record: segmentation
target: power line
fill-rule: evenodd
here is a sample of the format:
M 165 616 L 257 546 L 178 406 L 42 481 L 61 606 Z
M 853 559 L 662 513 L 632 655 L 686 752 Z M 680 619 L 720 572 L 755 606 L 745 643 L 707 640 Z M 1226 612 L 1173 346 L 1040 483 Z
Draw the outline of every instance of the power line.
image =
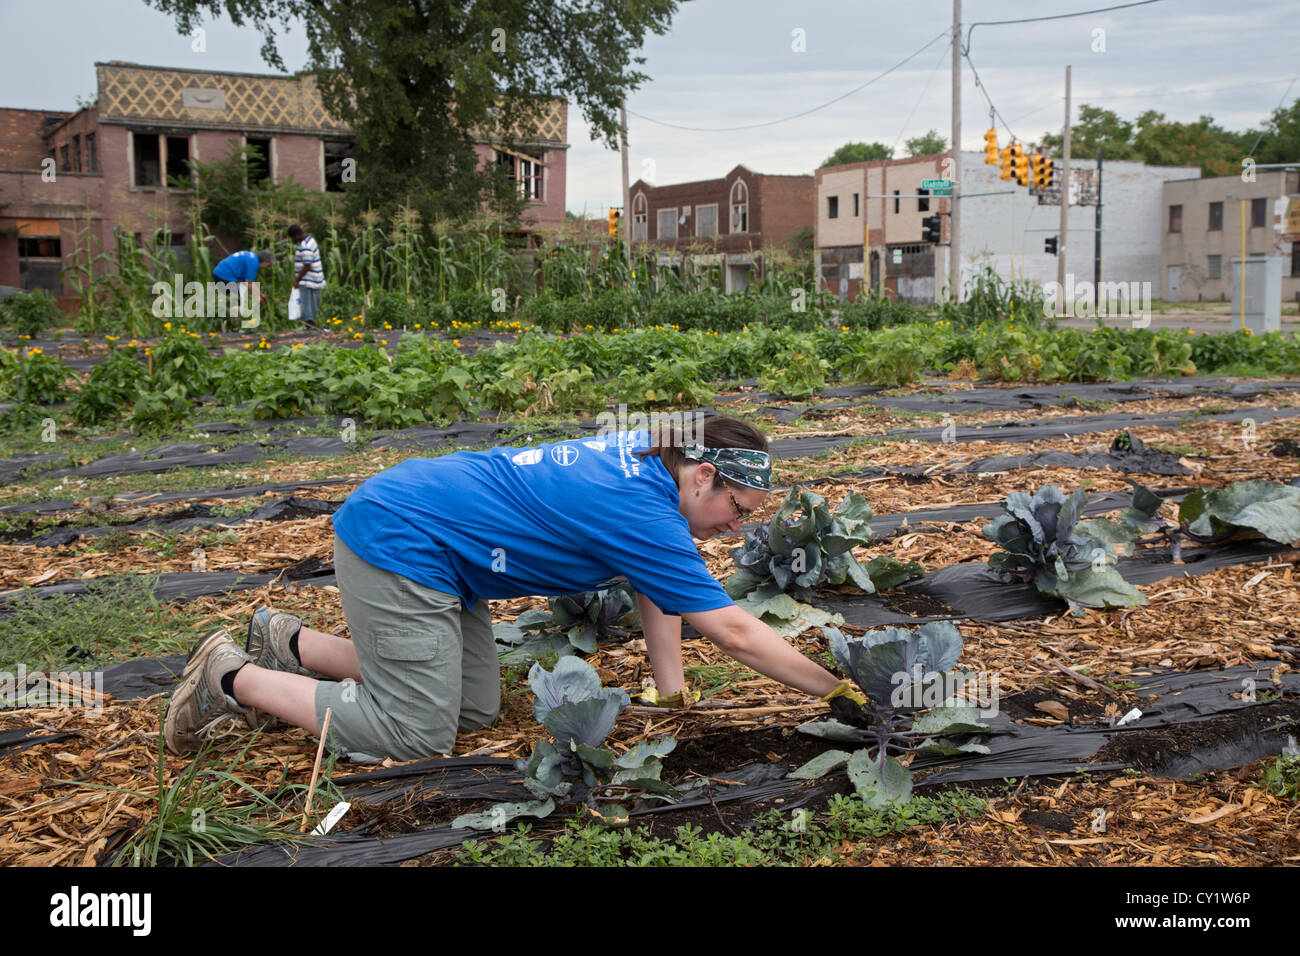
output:
M 930 47 L 939 40 L 950 36 L 952 31 L 945 29 L 913 53 L 881 73 L 855 88 L 822 104 L 792 115 L 769 121 L 753 124 L 721 128 L 705 128 L 680 125 L 657 120 L 629 110 L 630 115 L 654 124 L 674 129 L 696 132 L 732 132 L 766 127 L 775 125 L 806 116 L 832 105 L 857 93 L 900 68 Z
M 1277 109 L 1280 110 L 1296 81 L 1296 79 L 1300 79 L 1300 75 L 1297 75 L 1288 86 L 1279 102 Z M 1260 132 L 1250 150 L 1247 158 L 1252 157 L 1255 150 L 1258 146 L 1266 130 L 1261 128 Z
M 945 46 L 935 67 L 931 72 L 921 93 L 904 123 L 891 149 L 891 156 L 896 149 L 921 102 L 923 101 L 926 95 L 935 75 L 945 60 L 952 45 L 952 40 Z
M 967 31 L 966 38 L 962 51 L 963 55 L 968 54 L 970 47 L 970 36 L 976 26 L 983 25 L 999 25 L 1038 22 L 1070 18 L 1157 3 L 1163 0 L 1136 0 L 1134 2 L 1064 14 L 994 21 L 980 21 L 973 23 Z

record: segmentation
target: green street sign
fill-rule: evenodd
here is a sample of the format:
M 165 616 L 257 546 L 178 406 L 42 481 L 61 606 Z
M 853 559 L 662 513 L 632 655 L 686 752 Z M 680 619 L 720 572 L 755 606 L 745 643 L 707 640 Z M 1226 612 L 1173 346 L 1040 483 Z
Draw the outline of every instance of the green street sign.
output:
M 939 179 L 926 179 L 922 181 L 921 189 L 929 191 L 933 195 L 939 196 L 950 195 L 953 184 L 952 179 L 943 178 Z

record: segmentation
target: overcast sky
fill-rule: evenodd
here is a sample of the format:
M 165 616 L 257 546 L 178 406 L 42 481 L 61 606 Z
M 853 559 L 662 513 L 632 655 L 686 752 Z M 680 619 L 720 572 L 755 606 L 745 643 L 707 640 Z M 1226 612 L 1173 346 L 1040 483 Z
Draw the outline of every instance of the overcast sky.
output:
M 844 141 L 883 141 L 905 156 L 903 141 L 933 128 L 949 135 L 951 91 L 950 52 L 944 35 L 905 65 L 857 92 L 806 116 L 758 128 L 718 131 L 779 120 L 839 98 L 887 70 L 951 26 L 952 0 L 697 0 L 683 4 L 668 35 L 649 38 L 643 51 L 650 80 L 629 98 L 632 180 L 650 171 L 658 184 L 720 177 L 738 163 L 766 173 L 809 173 Z M 1253 0 L 1250 4 L 1205 0 L 1162 0 L 1151 5 L 1058 21 L 977 27 L 971 36 L 970 57 L 988 94 L 1019 139 L 1030 141 L 1062 125 L 1064 65 L 1073 65 L 1073 104 L 1104 105 L 1128 119 L 1149 108 L 1186 122 L 1206 113 L 1230 129 L 1257 128 L 1285 96 L 1288 104 L 1300 95 L 1295 0 Z M 94 62 L 116 59 L 155 65 L 267 73 L 256 31 L 219 21 L 207 25 L 206 52 L 196 54 L 167 17 L 137 0 L 49 0 L 37 4 L 0 0 L 0 32 L 6 47 L 0 66 L 0 106 L 69 109 L 95 93 Z M 570 106 L 567 207 L 599 216 L 621 196 L 619 154 L 591 141 L 581 112 Z M 1063 13 L 1110 5 L 1114 0 L 1054 0 L 1034 5 L 1003 0 L 963 0 L 964 23 Z M 963 147 L 979 149 L 988 121 L 988 104 L 967 64 L 962 75 Z M 305 64 L 305 39 L 297 30 L 280 43 L 286 64 L 293 70 Z

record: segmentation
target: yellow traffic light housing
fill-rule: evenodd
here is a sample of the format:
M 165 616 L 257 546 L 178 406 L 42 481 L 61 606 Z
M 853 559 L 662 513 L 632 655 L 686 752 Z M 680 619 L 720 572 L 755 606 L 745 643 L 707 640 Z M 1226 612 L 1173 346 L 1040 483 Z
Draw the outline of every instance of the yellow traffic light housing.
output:
M 618 233 L 620 214 L 619 209 L 611 208 L 608 215 L 608 234 L 615 237 Z
M 1015 143 L 1012 147 L 1012 175 L 1019 185 L 1026 186 L 1030 185 L 1029 164 L 1028 158 L 1025 154 L 1024 148 L 1021 144 Z
M 1000 165 L 1000 152 L 998 146 L 996 129 L 988 129 L 984 135 L 986 157 L 984 162 L 988 165 Z
M 1004 181 L 1008 181 L 1012 179 L 1013 168 L 1012 157 L 1012 152 L 1013 146 L 1009 146 L 1002 148 L 999 152 L 999 164 L 1001 168 L 1001 173 L 999 178 Z

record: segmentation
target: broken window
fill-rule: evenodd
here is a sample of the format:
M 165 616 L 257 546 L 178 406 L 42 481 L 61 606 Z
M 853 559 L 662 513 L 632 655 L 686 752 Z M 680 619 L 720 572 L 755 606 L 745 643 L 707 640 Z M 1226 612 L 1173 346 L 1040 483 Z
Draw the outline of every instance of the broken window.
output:
M 731 233 L 744 233 L 748 231 L 748 190 L 746 184 L 738 179 L 732 188 L 730 197 L 732 214 L 731 219 Z
M 61 167 L 63 171 L 71 171 L 70 153 L 68 145 L 62 145 L 61 150 L 62 163 Z
M 325 140 L 323 144 L 324 158 L 325 191 L 343 191 L 343 182 L 355 182 L 354 163 L 344 161 L 352 159 L 352 143 L 344 140 Z
M 156 187 L 162 185 L 161 172 L 160 142 L 157 133 L 132 133 L 133 171 L 133 185 L 137 187 Z
M 189 138 L 184 136 L 167 136 L 166 141 L 166 171 L 168 184 L 174 188 L 189 188 L 190 184 L 189 149 Z
M 62 273 L 61 240 L 56 236 L 36 236 L 20 235 L 18 239 L 19 287 L 25 290 L 42 289 L 56 295 L 62 294 Z
M 249 149 L 247 156 L 247 175 L 249 184 L 254 185 L 271 179 L 271 138 L 265 138 L 251 137 L 246 137 L 246 144 Z
M 86 135 L 87 163 L 87 172 L 98 172 L 98 161 L 96 147 L 96 136 L 93 132 Z
M 78 172 L 82 172 L 81 135 L 74 135 L 72 139 L 72 171 Z

